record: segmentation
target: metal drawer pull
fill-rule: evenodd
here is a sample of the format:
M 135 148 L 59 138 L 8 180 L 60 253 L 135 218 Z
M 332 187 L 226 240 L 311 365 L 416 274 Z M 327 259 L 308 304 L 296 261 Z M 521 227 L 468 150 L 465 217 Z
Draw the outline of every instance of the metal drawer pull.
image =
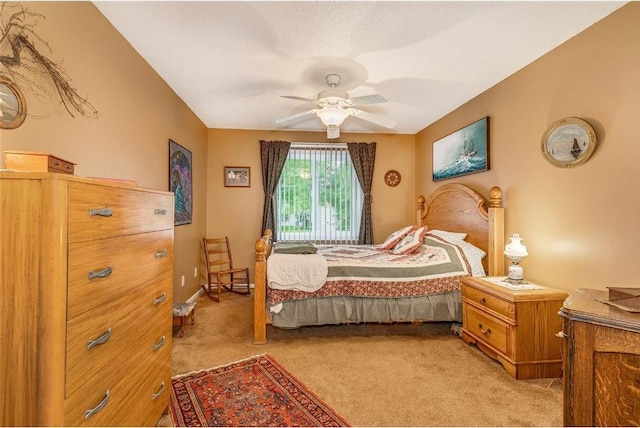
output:
M 481 303 L 479 304 L 486 305 L 486 298 L 481 298 L 479 302 Z
M 154 212 L 155 215 L 167 215 L 167 210 L 165 209 L 155 209 Z
M 555 336 L 562 339 L 567 338 L 568 338 L 568 335 L 566 334 L 562 331 L 561 331 L 557 333 L 556 332 Z
M 112 216 L 113 212 L 113 208 L 96 209 L 90 208 L 89 211 L 89 215 L 92 216 L 99 216 L 108 217 Z
M 169 252 L 165 249 L 158 251 L 155 252 L 155 258 L 160 258 L 165 257 L 168 253 Z
M 89 281 L 99 277 L 103 278 L 106 277 L 110 276 L 112 272 L 112 268 L 108 266 L 108 267 L 105 268 L 97 271 L 90 271 L 88 277 Z
M 84 415 L 84 419 L 87 420 L 96 413 L 100 412 L 107 404 L 110 396 L 110 390 L 107 390 L 104 398 L 97 406 L 92 409 L 87 410 Z
M 97 339 L 88 341 L 87 346 L 88 350 L 98 345 L 100 345 L 106 343 L 110 338 L 112 330 L 110 326 L 105 333 Z
M 481 323 L 479 323 L 479 328 L 480 332 L 484 335 L 490 335 L 491 333 L 491 329 L 489 328 L 485 330 L 483 330 L 483 327 Z
M 162 381 L 160 389 L 156 392 L 152 394 L 151 398 L 154 400 L 156 399 L 164 393 L 165 386 L 165 382 L 163 381 Z
M 154 352 L 156 351 L 165 345 L 166 341 L 166 339 L 164 335 L 159 342 L 153 345 L 152 349 Z
M 153 300 L 153 305 L 156 305 L 161 303 L 165 301 L 166 301 L 167 296 L 166 293 L 163 293 L 162 295 L 158 297 Z

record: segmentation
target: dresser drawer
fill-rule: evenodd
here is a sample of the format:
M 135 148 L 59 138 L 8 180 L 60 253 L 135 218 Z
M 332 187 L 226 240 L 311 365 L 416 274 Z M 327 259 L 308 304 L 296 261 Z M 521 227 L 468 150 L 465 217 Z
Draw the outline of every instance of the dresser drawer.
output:
M 171 383 L 171 347 L 167 346 L 156 353 L 145 351 L 128 360 L 120 359 L 103 376 L 95 377 L 80 389 L 65 400 L 65 426 L 131 426 L 154 425 L 162 411 L 167 406 Z M 101 409 L 86 417 L 87 412 L 98 407 L 101 403 L 105 404 Z
M 138 378 L 133 380 L 134 386 L 131 393 L 140 398 L 137 403 L 131 403 L 125 414 L 121 416 L 121 420 L 117 422 L 124 425 L 131 426 L 135 423 L 138 426 L 154 426 L 158 422 L 159 416 L 165 410 L 169 403 L 171 388 L 172 365 L 171 362 L 171 344 L 169 344 L 166 351 L 164 349 L 160 355 L 155 355 L 151 353 L 142 354 L 138 356 L 140 365 L 137 369 L 140 372 Z
M 112 371 L 119 361 L 131 361 L 136 353 L 142 350 L 150 352 L 154 349 L 159 350 L 166 347 L 170 347 L 172 330 L 171 298 L 154 305 L 148 293 L 139 293 L 138 297 L 132 293 L 132 298 L 124 301 L 117 300 L 70 320 L 67 325 L 67 351 L 66 396 L 71 395 L 80 387 L 94 377 L 101 377 Z M 90 348 L 89 341 L 99 341 Z M 129 307 L 125 312 L 121 309 L 125 307 Z
M 79 242 L 69 245 L 68 298 L 68 318 L 72 319 L 81 314 L 102 305 L 133 289 L 145 289 L 150 291 L 154 298 L 160 297 L 162 291 L 172 287 L 173 245 L 173 230 L 162 231 L 107 239 Z
M 462 296 L 472 302 L 480 306 L 495 312 L 509 319 L 514 320 L 516 319 L 516 307 L 514 303 L 506 301 L 486 293 L 480 290 L 467 285 L 462 286 Z
M 68 234 L 70 243 L 169 229 L 173 229 L 173 196 L 169 194 L 161 194 L 135 189 L 71 182 L 69 186 L 69 230 Z
M 492 346 L 503 354 L 508 354 L 508 336 L 509 326 L 499 320 L 492 317 L 486 313 L 478 310 L 472 306 L 466 305 L 465 307 L 466 311 L 465 328 L 471 333 L 477 337 L 483 342 Z

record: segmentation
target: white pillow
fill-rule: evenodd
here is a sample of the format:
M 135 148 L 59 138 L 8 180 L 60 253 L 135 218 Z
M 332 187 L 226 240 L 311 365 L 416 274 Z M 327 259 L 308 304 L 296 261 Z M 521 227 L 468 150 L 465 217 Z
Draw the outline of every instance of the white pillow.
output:
M 466 233 L 453 232 L 441 230 L 430 230 L 429 229 L 428 234 L 432 234 L 442 238 L 443 239 L 447 240 L 448 239 L 452 239 L 463 240 L 467 237 Z

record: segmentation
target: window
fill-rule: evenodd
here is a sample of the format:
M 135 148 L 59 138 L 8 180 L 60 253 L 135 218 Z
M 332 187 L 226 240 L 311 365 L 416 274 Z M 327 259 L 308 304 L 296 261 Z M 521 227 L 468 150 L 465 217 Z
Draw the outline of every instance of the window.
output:
M 364 196 L 345 144 L 318 145 L 314 144 L 292 144 L 278 184 L 276 198 L 276 239 L 282 241 L 291 241 L 306 240 L 318 243 L 357 243 Z

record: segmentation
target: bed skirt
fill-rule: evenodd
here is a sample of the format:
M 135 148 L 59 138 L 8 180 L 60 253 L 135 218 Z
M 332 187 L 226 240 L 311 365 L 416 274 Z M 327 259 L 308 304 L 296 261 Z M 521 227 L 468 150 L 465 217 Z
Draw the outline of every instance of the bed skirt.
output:
M 462 322 L 462 308 L 460 291 L 451 292 L 419 297 L 385 298 L 367 298 L 347 296 L 340 296 L 298 300 L 291 300 L 283 302 L 282 310 L 277 313 L 270 313 L 273 327 L 286 328 L 298 328 L 303 326 L 362 323 L 421 322 L 443 321 Z

